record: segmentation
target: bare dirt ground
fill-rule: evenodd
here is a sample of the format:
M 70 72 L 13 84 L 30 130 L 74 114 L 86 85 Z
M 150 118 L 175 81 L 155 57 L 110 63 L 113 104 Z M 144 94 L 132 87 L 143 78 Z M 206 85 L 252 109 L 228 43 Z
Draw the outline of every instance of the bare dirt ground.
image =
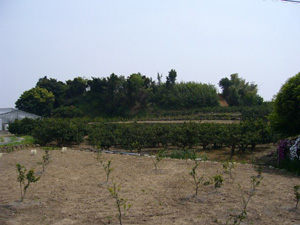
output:
M 41 161 L 44 150 L 38 150 L 37 156 L 30 156 L 30 149 L 4 154 L 0 159 L 0 225 L 11 225 L 26 224 L 30 225 L 41 224 L 65 225 L 70 224 L 118 224 L 117 213 L 115 206 L 115 201 L 110 195 L 105 184 L 105 174 L 101 165 L 96 161 L 94 153 L 88 152 L 69 150 L 65 153 L 56 150 L 52 152 L 52 158 L 44 173 L 41 173 L 42 167 L 36 163 Z M 250 190 L 250 176 L 257 175 L 251 164 L 238 164 L 233 173 L 234 180 L 230 179 L 228 174 L 223 173 L 222 164 L 211 162 L 201 162 L 197 170 L 198 174 L 205 174 L 205 179 L 214 175 L 219 171 L 224 177 L 224 185 L 216 192 L 213 186 L 201 186 L 197 197 L 193 196 L 195 190 L 189 173 L 194 165 L 193 161 L 170 159 L 164 159 L 158 166 L 158 170 L 154 171 L 154 165 L 149 157 L 144 157 L 103 154 L 104 161 L 112 160 L 113 171 L 111 176 L 117 184 L 121 184 L 120 196 L 132 203 L 132 207 L 124 219 L 124 224 L 224 224 L 230 214 L 240 213 L 242 209 L 242 193 L 238 186 L 239 183 L 244 190 Z M 263 172 L 263 180 L 255 195 L 249 204 L 247 217 L 242 224 L 300 224 L 300 213 L 295 208 L 293 186 L 300 183 L 299 178 L 274 169 L 265 168 Z M 20 202 L 20 191 L 17 179 L 16 163 L 20 163 L 29 169 L 34 168 L 42 178 L 36 183 L 32 184 L 29 188 L 24 202 Z

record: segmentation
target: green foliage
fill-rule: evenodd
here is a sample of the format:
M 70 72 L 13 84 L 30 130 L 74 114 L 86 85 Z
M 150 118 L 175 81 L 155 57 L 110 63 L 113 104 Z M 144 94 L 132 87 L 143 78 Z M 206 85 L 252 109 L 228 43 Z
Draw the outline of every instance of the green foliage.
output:
M 83 142 L 83 139 L 86 132 L 85 123 L 79 120 L 61 119 L 52 119 L 44 119 L 39 121 L 33 132 L 33 136 L 39 144 L 45 145 L 54 141 L 57 145 L 61 146 L 62 144 L 79 143 Z
M 300 109 L 299 105 L 300 95 L 300 73 L 299 73 L 287 80 L 285 84 L 281 88 L 276 97 L 274 103 L 274 111 L 269 117 L 271 123 L 271 127 L 276 131 L 281 134 L 282 137 L 292 136 L 300 133 Z
M 51 116 L 57 118 L 75 118 L 82 117 L 84 115 L 83 110 L 78 108 L 79 107 L 71 106 L 62 106 L 58 108 L 56 108 L 51 112 Z
M 232 172 L 232 168 L 233 170 L 236 166 L 236 164 L 234 162 L 230 161 L 231 162 L 227 161 L 223 163 L 223 168 L 224 172 L 229 174 L 231 179 L 233 179 Z
M 54 105 L 54 108 L 60 107 L 64 102 L 63 95 L 67 88 L 67 86 L 66 84 L 62 82 L 52 78 L 48 79 L 46 75 L 45 77 L 39 79 L 39 80 L 36 85 L 36 87 L 43 88 L 47 90 L 48 92 L 52 92 L 55 97 Z
M 116 127 L 114 124 L 102 123 L 100 124 L 95 124 L 90 127 L 88 133 L 89 133 L 88 142 L 93 145 L 98 146 L 103 150 L 109 150 L 109 149 L 111 146 L 116 144 L 116 140 L 114 132 Z
M 217 189 L 221 187 L 223 183 L 224 180 L 223 179 L 222 175 L 218 174 L 217 173 L 214 177 L 213 175 L 214 185 L 216 191 L 217 193 Z
M 50 159 L 51 157 L 49 153 L 49 149 L 46 149 L 44 150 L 45 152 L 42 158 L 42 162 L 38 163 L 41 164 L 43 168 L 43 172 L 45 171 L 45 167 L 50 163 Z
M 294 188 L 294 192 L 296 203 L 296 209 L 297 209 L 300 198 L 300 192 L 299 194 L 300 186 L 300 185 L 295 185 Z
M 197 133 L 198 133 L 197 125 L 194 123 L 183 123 L 173 127 L 171 130 L 170 136 L 172 144 L 175 145 L 184 150 L 188 149 L 192 149 L 193 147 L 198 141 L 197 137 L 198 137 Z
M 177 74 L 177 72 L 173 69 L 172 68 L 170 72 L 169 70 L 168 76 L 166 78 L 166 86 L 168 87 L 174 85 L 175 85 Z
M 287 157 L 282 160 L 280 160 L 279 165 L 278 165 L 280 169 L 284 169 L 291 172 L 295 173 L 296 175 L 300 175 L 300 160 L 298 159 L 294 159 L 292 160 L 288 157 Z
M 120 225 L 122 225 L 122 221 L 124 217 L 125 217 L 132 205 L 129 202 L 128 204 L 128 200 L 121 197 L 119 193 L 121 188 L 120 186 L 117 186 L 117 184 L 113 182 L 113 184 L 112 186 L 108 186 L 108 189 L 111 195 L 115 200 L 116 201 L 115 203 L 118 213 L 118 218 Z
M 62 82 L 55 79 L 46 77 L 40 78 L 35 87 L 23 93 L 15 104 L 19 109 L 45 116 L 69 118 L 81 117 L 84 115 L 95 117 L 100 116 L 110 117 L 115 116 L 128 116 L 158 109 L 177 109 L 214 106 L 219 106 L 216 88 L 212 85 L 192 82 L 186 83 L 176 83 L 177 73 L 173 68 L 166 78 L 166 82 L 162 83 L 160 75 L 157 85 L 152 79 L 140 73 L 134 73 L 127 77 L 112 74 L 105 78 L 98 78 L 86 79 L 81 77 L 77 77 L 72 80 Z
M 51 113 L 52 108 L 53 110 L 53 106 L 55 99 L 55 97 L 52 92 L 47 91 L 47 89 L 36 87 L 24 92 L 15 103 L 17 108 L 21 110 L 42 116 L 49 116 Z
M 107 162 L 105 162 L 102 158 L 102 152 L 100 149 L 97 154 L 96 159 L 102 166 L 104 170 L 106 175 L 106 179 L 105 183 L 108 183 L 109 177 L 111 173 L 113 171 L 113 167 L 112 169 L 111 166 L 112 161 L 110 160 Z
M 35 119 L 25 118 L 21 120 L 16 120 L 12 123 L 9 126 L 9 132 L 13 134 L 20 135 L 32 135 L 32 133 L 36 125 L 38 124 L 39 120 L 40 119 Z
M 262 104 L 263 100 L 257 93 L 257 85 L 253 83 L 246 82 L 245 79 L 238 77 L 238 74 L 231 74 L 229 80 L 226 76 L 226 78 L 222 78 L 219 82 L 219 85 L 222 89 L 222 94 L 227 101 L 230 106 L 251 106 L 258 105 Z
M 193 166 L 191 173 L 190 171 L 189 175 L 192 176 L 195 186 L 195 196 L 197 196 L 199 187 L 201 186 L 199 185 L 209 185 L 210 183 L 210 181 L 204 181 L 204 175 L 200 176 L 198 176 L 196 170 L 199 165 L 199 163 L 197 162 L 195 162 L 194 168 Z
M 192 149 L 181 149 L 177 150 L 172 150 L 170 156 L 170 158 L 183 159 L 190 159 L 195 160 L 196 158 L 196 151 Z
M 182 82 L 177 84 L 170 86 L 166 89 L 163 85 L 156 87 L 154 92 L 152 101 L 160 108 L 165 109 L 187 109 L 196 108 L 217 106 L 219 105 L 218 101 L 216 88 L 212 85 L 205 84 L 192 82 L 184 83 Z
M 31 183 L 33 183 L 37 182 L 40 178 L 41 177 L 35 177 L 34 172 L 34 170 L 32 169 L 27 172 L 27 170 L 23 165 L 22 167 L 19 163 L 17 164 L 16 165 L 18 173 L 17 181 L 18 181 L 20 185 L 21 195 L 21 199 L 22 203 L 25 197 L 26 193 L 26 192 L 29 187 Z M 26 182 L 27 179 L 27 184 Z

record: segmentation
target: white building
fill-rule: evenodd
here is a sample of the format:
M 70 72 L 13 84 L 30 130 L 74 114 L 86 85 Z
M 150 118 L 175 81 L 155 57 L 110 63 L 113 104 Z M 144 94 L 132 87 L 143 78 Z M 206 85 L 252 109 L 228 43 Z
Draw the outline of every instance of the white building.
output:
M 21 120 L 25 118 L 29 118 L 34 119 L 41 118 L 40 116 L 33 114 L 25 112 L 24 111 L 12 108 L 0 108 L 0 131 L 3 130 L 8 130 L 9 123 L 11 123 L 15 121 L 16 119 Z

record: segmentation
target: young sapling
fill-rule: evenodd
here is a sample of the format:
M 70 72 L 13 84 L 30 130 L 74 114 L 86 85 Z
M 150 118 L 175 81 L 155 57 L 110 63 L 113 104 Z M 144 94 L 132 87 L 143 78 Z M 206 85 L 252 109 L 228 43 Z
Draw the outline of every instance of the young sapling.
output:
M 101 163 L 102 159 L 102 150 L 98 148 L 97 155 L 96 156 L 96 160 Z
M 110 174 L 113 170 L 113 168 L 111 168 L 111 164 L 112 162 L 110 159 L 106 164 L 102 158 L 102 150 L 99 149 L 97 153 L 96 159 L 102 166 L 106 174 L 106 182 L 104 183 L 108 183 L 109 178 Z
M 222 175 L 218 174 L 216 174 L 213 178 L 214 182 L 214 186 L 217 193 L 217 189 L 221 187 L 223 183 L 223 180 Z
M 236 166 L 236 164 L 234 162 L 230 161 L 231 162 L 227 161 L 223 163 L 223 167 L 224 173 L 228 173 L 229 174 L 231 179 L 233 179 L 232 172 L 232 168 L 233 170 Z
M 250 179 L 251 183 L 251 187 L 247 194 L 242 194 L 242 199 L 243 203 L 242 206 L 242 210 L 240 214 L 234 215 L 230 215 L 229 219 L 228 219 L 226 224 L 230 224 L 229 223 L 232 219 L 234 225 L 239 225 L 247 216 L 247 208 L 249 203 L 251 199 L 255 194 L 263 178 L 261 175 L 262 173 L 262 167 L 260 166 L 258 167 L 256 167 L 257 176 L 251 176 Z M 240 189 L 243 193 L 243 191 L 240 185 L 239 186 Z
M 49 151 L 48 149 L 45 149 L 45 153 L 42 158 L 42 162 L 37 163 L 40 164 L 41 164 L 43 168 L 43 172 L 45 171 L 45 167 L 49 164 L 50 160 L 50 156 Z
M 113 182 L 113 185 L 108 187 L 108 189 L 111 195 L 116 201 L 116 207 L 118 211 L 118 217 L 120 225 L 122 225 L 122 219 L 124 218 L 131 207 L 132 205 L 129 203 L 126 202 L 129 200 L 120 197 L 119 193 L 120 191 L 120 186 L 117 186 L 116 183 Z
M 194 178 L 193 179 L 195 186 L 195 196 L 197 196 L 198 192 L 198 190 L 201 184 L 205 185 L 209 185 L 211 183 L 208 181 L 203 182 L 204 180 L 204 175 L 200 177 L 197 175 L 196 170 L 199 165 L 199 164 L 196 160 L 195 165 L 192 169 L 192 171 L 188 174 L 190 175 Z
M 296 208 L 297 210 L 299 199 L 300 201 L 300 192 L 299 194 L 300 185 L 295 185 L 294 188 L 294 192 L 296 203 Z
M 101 163 L 105 171 L 106 175 L 106 183 L 108 183 L 109 178 L 110 174 L 113 170 L 114 169 L 109 166 L 111 166 L 111 162 L 113 161 L 110 160 L 106 163 L 105 164 L 102 160 Z
M 17 180 L 20 184 L 21 196 L 21 201 L 22 203 L 25 197 L 26 192 L 31 183 L 33 183 L 37 182 L 40 178 L 41 177 L 35 177 L 34 172 L 34 170 L 32 169 L 27 172 L 27 169 L 23 166 L 19 165 L 21 164 L 16 164 L 17 169 L 18 171 L 18 175 Z M 27 184 L 26 182 L 27 179 Z
M 162 151 L 161 149 L 155 157 L 151 157 L 153 163 L 155 167 L 155 170 L 157 170 L 158 163 L 162 161 L 163 159 L 164 153 L 163 149 Z

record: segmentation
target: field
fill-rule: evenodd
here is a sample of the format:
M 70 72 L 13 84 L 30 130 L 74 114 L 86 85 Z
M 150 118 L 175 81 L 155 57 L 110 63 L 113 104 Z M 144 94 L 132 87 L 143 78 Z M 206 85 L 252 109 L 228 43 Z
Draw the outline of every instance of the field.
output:
M 0 224 L 6 225 L 31 224 L 53 224 L 57 225 L 78 224 L 118 224 L 117 213 L 114 200 L 111 196 L 104 182 L 106 178 L 105 173 L 100 163 L 96 161 L 94 153 L 76 150 L 69 150 L 65 153 L 56 150 L 52 152 L 51 161 L 43 174 L 41 165 L 36 164 L 41 161 L 44 150 L 38 150 L 37 156 L 30 156 L 30 149 L 4 154 L 0 159 Z M 230 215 L 241 213 L 242 207 L 242 191 L 238 188 L 239 183 L 244 191 L 250 190 L 250 176 L 257 175 L 251 164 L 238 164 L 233 171 L 233 180 L 230 179 L 228 174 L 223 174 L 222 163 L 210 162 L 201 162 L 197 170 L 198 174 L 204 174 L 206 179 L 217 174 L 217 170 L 223 176 L 224 180 L 223 186 L 216 192 L 213 186 L 201 186 L 197 197 L 193 196 L 195 191 L 191 177 L 189 173 L 194 165 L 194 161 L 189 161 L 174 159 L 165 159 L 158 164 L 158 170 L 155 170 L 151 158 L 110 154 L 102 154 L 105 161 L 112 160 L 112 170 L 111 177 L 117 184 L 121 184 L 120 196 L 127 199 L 133 205 L 124 219 L 122 224 L 225 224 Z M 295 208 L 293 189 L 294 185 L 300 184 L 299 178 L 275 169 L 264 168 L 262 182 L 258 189 L 256 194 L 249 203 L 247 217 L 242 224 L 300 224 L 300 213 Z M 34 168 L 41 177 L 37 183 L 31 184 L 24 202 L 20 202 L 20 190 L 17 180 L 16 163 L 20 163 L 27 168 Z

